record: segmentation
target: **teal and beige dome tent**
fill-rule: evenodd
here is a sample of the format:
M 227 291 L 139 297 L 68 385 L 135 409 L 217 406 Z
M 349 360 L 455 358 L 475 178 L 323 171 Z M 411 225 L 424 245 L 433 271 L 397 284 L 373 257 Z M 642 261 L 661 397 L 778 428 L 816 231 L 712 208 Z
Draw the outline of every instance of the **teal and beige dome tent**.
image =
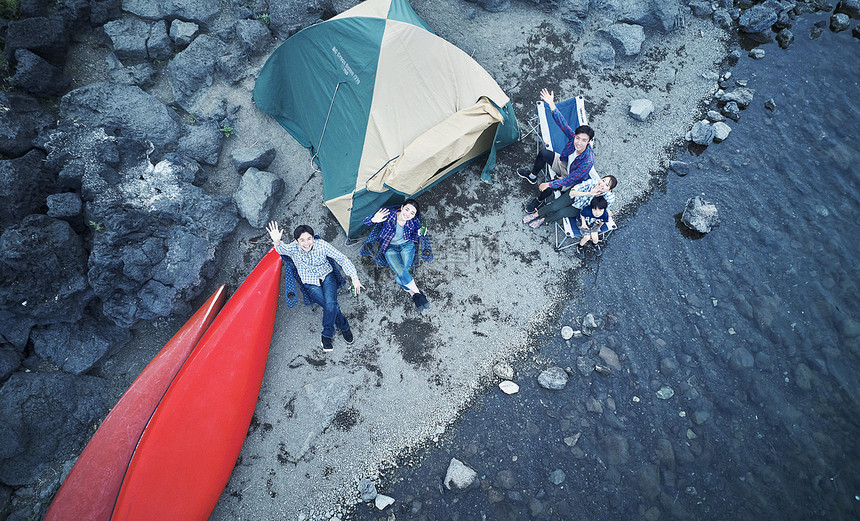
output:
M 481 177 L 487 182 L 495 165 L 496 150 L 517 140 L 520 135 L 510 100 L 488 73 L 462 50 L 433 34 L 405 0 L 368 0 L 335 17 L 295 33 L 270 56 L 256 81 L 254 100 L 259 109 L 272 115 L 302 145 L 309 149 L 323 176 L 325 204 L 351 238 L 362 232 L 362 219 L 383 205 L 399 203 L 406 198 L 420 193 L 489 152 Z

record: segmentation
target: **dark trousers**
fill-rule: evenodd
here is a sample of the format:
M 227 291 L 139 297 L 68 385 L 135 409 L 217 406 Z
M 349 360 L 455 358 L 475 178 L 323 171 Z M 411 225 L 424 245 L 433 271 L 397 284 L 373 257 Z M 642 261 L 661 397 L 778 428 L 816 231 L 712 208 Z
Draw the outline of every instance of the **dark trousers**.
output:
M 546 148 L 541 148 L 536 157 L 532 170 L 532 175 L 537 176 L 538 174 L 545 165 L 552 165 L 555 157 L 555 153 Z
M 335 333 L 334 329 L 335 325 L 339 330 L 344 331 L 349 330 L 349 323 L 340 310 L 337 298 L 337 284 L 333 272 L 327 275 L 319 286 L 307 284 L 303 284 L 307 294 L 314 303 L 319 304 L 323 309 L 322 328 L 322 337 L 333 338 Z
M 546 223 L 553 222 L 565 218 L 577 218 L 581 210 L 571 205 L 573 201 L 567 194 L 562 194 L 560 197 L 543 206 L 538 209 L 538 216 L 544 218 Z

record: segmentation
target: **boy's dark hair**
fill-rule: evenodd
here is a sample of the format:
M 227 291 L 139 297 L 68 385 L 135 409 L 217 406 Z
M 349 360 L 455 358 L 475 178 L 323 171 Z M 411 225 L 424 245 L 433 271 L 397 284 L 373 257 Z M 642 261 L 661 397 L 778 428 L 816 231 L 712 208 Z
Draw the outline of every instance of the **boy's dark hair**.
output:
M 617 186 L 618 182 L 615 176 L 613 175 L 605 175 L 607 176 L 603 176 L 603 178 L 609 178 L 610 180 L 610 185 L 609 190 L 613 189 Z
M 584 133 L 589 136 L 589 140 L 593 140 L 595 133 L 591 127 L 587 125 L 580 125 L 575 129 L 574 133 L 577 134 Z
M 406 205 L 408 204 L 413 206 L 416 210 L 416 215 L 421 212 L 420 211 L 420 206 L 418 202 L 414 199 L 409 199 L 405 200 L 401 207 Z
M 304 232 L 309 233 L 313 238 L 314 234 L 314 230 L 308 225 L 304 224 L 296 227 L 293 234 L 294 239 L 297 240 Z
M 590 207 L 592 210 L 601 209 L 606 209 L 608 205 L 606 199 L 602 196 L 597 196 L 591 199 Z

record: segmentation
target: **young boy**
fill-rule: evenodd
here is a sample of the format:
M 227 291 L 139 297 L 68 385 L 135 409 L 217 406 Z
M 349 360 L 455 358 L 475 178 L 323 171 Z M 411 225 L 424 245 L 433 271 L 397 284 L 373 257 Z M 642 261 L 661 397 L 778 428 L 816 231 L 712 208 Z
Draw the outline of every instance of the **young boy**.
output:
M 606 199 L 602 196 L 592 197 L 590 205 L 582 210 L 579 215 L 578 226 L 582 237 L 577 247 L 577 253 L 580 258 L 584 260 L 585 254 L 584 247 L 590 238 L 594 245 L 596 256 L 602 255 L 602 250 L 599 244 L 599 233 L 604 223 L 611 229 L 615 227 L 611 213 L 608 209 Z

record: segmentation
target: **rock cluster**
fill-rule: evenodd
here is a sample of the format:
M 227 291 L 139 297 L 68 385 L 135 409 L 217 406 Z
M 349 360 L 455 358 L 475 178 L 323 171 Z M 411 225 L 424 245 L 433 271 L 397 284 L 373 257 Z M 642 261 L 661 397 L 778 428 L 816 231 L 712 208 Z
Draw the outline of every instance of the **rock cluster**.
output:
M 186 313 L 215 269 L 219 249 L 243 216 L 255 227 L 264 226 L 285 184 L 277 174 L 265 171 L 274 160 L 274 150 L 235 150 L 232 157 L 241 178 L 237 192 L 224 194 L 202 188 L 219 159 L 240 107 L 208 87 L 235 84 L 249 72 L 248 59 L 265 53 L 276 42 L 329 13 L 331 2 L 279 1 L 265 14 L 259 2 L 153 2 L 146 0 L 71 0 L 62 2 L 21 2 L 15 13 L 0 7 L 4 60 L 0 61 L 0 187 L 0 409 L 0 485 L 25 486 L 41 475 L 43 463 L 71 458 L 91 434 L 93 426 L 107 411 L 105 380 L 88 374 L 130 340 L 130 329 L 146 321 Z M 74 89 L 65 73 L 70 41 L 99 31 L 110 49 L 99 80 Z M 161 77 L 162 88 L 148 92 Z

